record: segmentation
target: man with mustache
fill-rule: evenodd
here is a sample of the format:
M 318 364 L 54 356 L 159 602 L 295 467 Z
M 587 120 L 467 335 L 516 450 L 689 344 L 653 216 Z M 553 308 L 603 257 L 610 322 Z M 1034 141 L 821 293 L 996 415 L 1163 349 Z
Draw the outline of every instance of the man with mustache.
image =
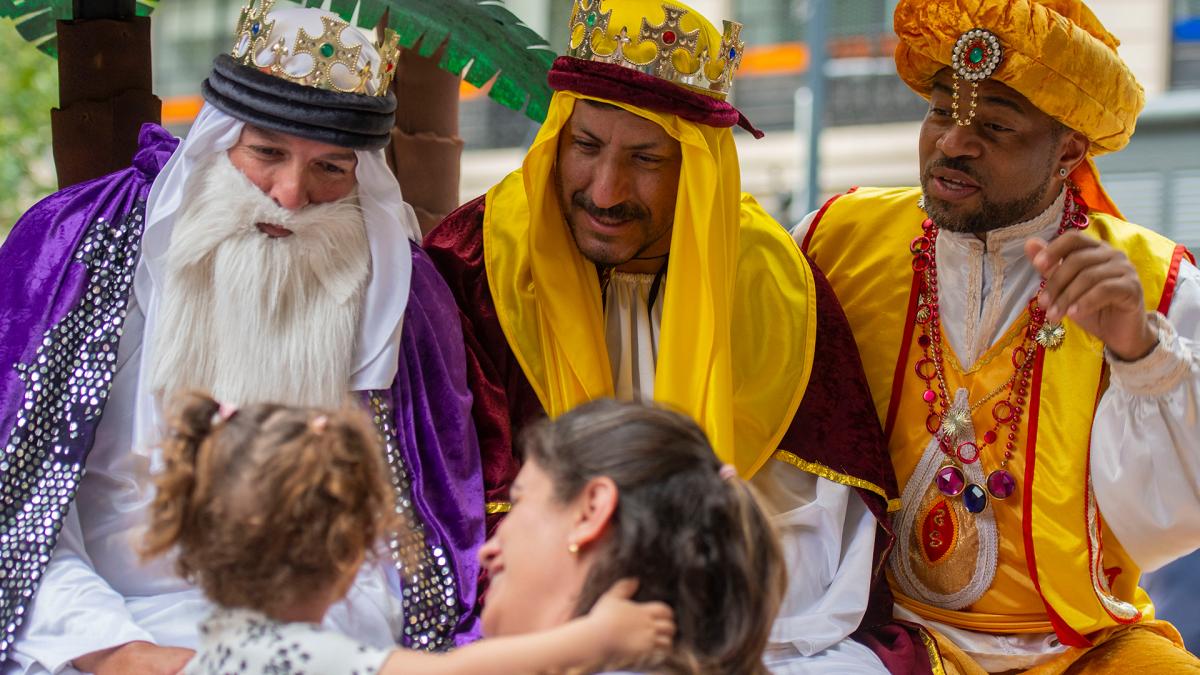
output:
M 175 673 L 188 660 L 209 607 L 199 590 L 175 576 L 171 561 L 142 565 L 138 554 L 164 420 L 160 411 L 175 391 L 209 390 L 229 408 L 261 401 L 329 407 L 358 404 L 369 409 L 386 444 L 404 533 L 365 564 L 349 595 L 326 619 L 334 627 L 378 647 L 446 648 L 475 636 L 476 551 L 484 536 L 482 486 L 457 310 L 445 284 L 415 241 L 418 225 L 383 157 L 397 100 L 388 87 L 399 49 L 393 33 L 377 41 L 330 13 L 308 9 L 272 9 L 270 1 L 248 3 L 238 24 L 234 52 L 218 56 L 202 90 L 207 102 L 183 142 L 148 124 L 132 168 L 53 194 L 22 217 L 0 252 L 0 368 L 3 572 L 0 581 L 0 654 L 6 672 Z
M 837 302 L 819 271 L 809 265 L 784 230 L 742 191 L 732 126 L 760 135 L 726 99 L 741 55 L 740 25 L 726 21 L 724 34 L 694 10 L 672 0 L 575 0 L 569 52 L 554 63 L 548 82 L 556 90 L 546 119 L 520 170 L 446 218 L 424 242 L 456 296 L 463 321 L 492 529 L 510 506 L 508 490 L 520 466 L 513 442 L 530 421 L 599 397 L 656 402 L 688 413 L 704 427 L 719 455 L 768 498 L 793 574 L 765 661 L 777 672 L 884 672 L 885 665 L 903 670 L 926 660 L 926 649 L 890 621 L 891 599 L 876 573 L 892 537 L 886 512 L 894 502 L 893 480 L 854 346 Z
M 902 0 L 895 9 L 896 63 L 900 77 L 930 104 L 919 135 L 921 188 L 858 189 L 836 197 L 795 229 L 795 238 L 828 275 L 854 330 L 902 492 L 902 509 L 895 518 L 899 540 L 888 565 L 898 618 L 922 624 L 934 636 L 947 673 L 1200 672 L 1171 625 L 1154 619 L 1153 606 L 1138 585 L 1140 575 L 1200 546 L 1200 422 L 1195 411 L 1200 394 L 1200 276 L 1188 251 L 1154 232 L 1125 221 L 1101 187 L 1093 156 L 1125 147 L 1144 101 L 1142 88 L 1116 52 L 1118 42 L 1078 0 Z

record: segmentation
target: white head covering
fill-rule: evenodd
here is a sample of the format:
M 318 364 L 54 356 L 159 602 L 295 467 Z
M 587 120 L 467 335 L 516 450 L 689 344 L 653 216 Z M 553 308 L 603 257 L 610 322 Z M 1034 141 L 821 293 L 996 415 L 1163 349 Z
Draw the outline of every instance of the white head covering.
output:
M 410 289 L 412 264 L 409 240 L 419 241 L 420 229 L 413 209 L 403 201 L 400 188 L 381 150 L 357 150 L 356 180 L 373 265 L 364 295 L 359 330 L 348 390 L 370 390 L 390 387 L 397 371 L 401 327 Z M 146 318 L 138 384 L 134 434 L 134 451 L 148 453 L 156 440 L 159 414 L 149 380 L 151 357 L 157 327 L 158 303 L 163 288 L 166 257 L 174 225 L 179 214 L 186 181 L 200 162 L 214 153 L 227 151 L 239 139 L 244 123 L 205 103 L 192 128 L 153 183 L 147 202 L 140 260 L 135 273 L 134 294 Z

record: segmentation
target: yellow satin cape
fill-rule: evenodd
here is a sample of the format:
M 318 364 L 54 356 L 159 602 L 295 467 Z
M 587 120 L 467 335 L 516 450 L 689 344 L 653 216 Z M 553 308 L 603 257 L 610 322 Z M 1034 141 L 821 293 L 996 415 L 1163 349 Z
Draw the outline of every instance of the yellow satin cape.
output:
M 816 302 L 811 268 L 787 233 L 751 197 L 742 194 L 736 149 L 730 130 L 698 124 L 612 100 L 598 99 L 658 124 L 681 145 L 682 160 L 656 370 L 655 401 L 691 415 L 705 430 L 718 456 L 748 478 L 772 455 L 796 413 L 811 372 L 816 330 Z M 483 229 L 485 267 L 499 322 L 519 363 L 548 414 L 553 418 L 586 401 L 614 394 L 597 269 L 580 254 L 561 213 L 553 177 L 558 137 L 581 95 L 567 90 L 554 94 L 547 117 L 521 166 L 487 193 Z

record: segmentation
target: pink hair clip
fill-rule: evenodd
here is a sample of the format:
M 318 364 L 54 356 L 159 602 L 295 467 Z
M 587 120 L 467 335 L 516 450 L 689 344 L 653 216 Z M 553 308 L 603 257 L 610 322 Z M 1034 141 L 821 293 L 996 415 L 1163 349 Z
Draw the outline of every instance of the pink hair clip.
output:
M 213 415 L 210 424 L 214 426 L 219 423 L 226 422 L 235 415 L 238 409 L 236 405 L 225 403 L 220 403 L 218 409 Z
M 721 479 L 728 481 L 737 477 L 738 475 L 737 469 L 732 465 L 727 463 L 721 465 L 718 472 Z

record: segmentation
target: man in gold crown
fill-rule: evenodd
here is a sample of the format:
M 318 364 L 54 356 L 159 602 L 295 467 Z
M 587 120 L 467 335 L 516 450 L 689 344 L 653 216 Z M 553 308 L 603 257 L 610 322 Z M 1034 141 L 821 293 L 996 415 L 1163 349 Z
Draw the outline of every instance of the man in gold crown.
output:
M 1143 104 L 1143 90 L 1117 54 L 1117 41 L 1079 1 L 901 0 L 895 11 L 897 72 L 930 105 L 919 134 L 921 188 L 858 189 L 834 198 L 794 230 L 803 248 L 827 274 L 853 327 L 902 491 L 902 509 L 895 517 L 898 541 L 888 566 L 898 617 L 925 625 L 935 637 L 946 672 L 1197 672 L 1200 668 L 1169 624 L 1154 620 L 1153 607 L 1137 583 L 1140 575 L 1200 546 L 1200 424 L 1196 411 L 1200 390 L 1200 277 L 1187 250 L 1124 219 L 1102 189 L 1093 156 L 1125 147 Z
M 476 424 L 480 437 L 491 531 L 510 507 L 508 491 L 521 466 L 513 444 L 523 427 L 542 414 L 557 416 L 578 404 L 602 397 L 656 402 L 691 414 L 704 427 L 720 457 L 768 497 L 794 574 L 765 659 L 778 672 L 884 672 L 883 661 L 907 671 L 905 658 L 928 667 L 925 648 L 890 621 L 891 600 L 877 573 L 891 538 L 886 511 L 895 503 L 894 482 L 848 326 L 828 285 L 777 223 L 742 191 L 732 125 L 760 134 L 726 99 L 741 56 L 740 25 L 726 21 L 723 33 L 686 5 L 658 0 L 577 0 L 571 15 L 569 55 L 556 59 L 548 79 L 555 92 L 545 121 L 519 170 L 445 219 L 425 240 L 426 249 L 447 279 L 462 311 Z M 538 628 L 528 616 L 506 618 L 524 625 L 489 628 L 496 634 Z M 488 589 L 490 595 L 508 593 L 501 578 Z M 589 547 L 580 545 L 576 559 L 585 559 Z
M 449 648 L 478 634 L 472 607 L 484 529 L 482 485 L 456 304 L 417 242 L 417 223 L 384 159 L 397 101 L 388 86 L 398 49 L 394 35 L 380 43 L 332 14 L 312 9 L 271 9 L 269 0 L 244 9 L 233 53 L 219 56 L 202 89 L 207 102 L 183 142 L 148 124 L 130 169 L 58 192 L 37 205 L 18 222 L 0 253 L 0 443 L 4 443 L 0 528 L 0 658 L 6 672 L 176 673 L 198 642 L 197 626 L 211 608 L 198 589 L 175 575 L 170 562 L 142 565 L 138 556 L 166 403 L 181 389 L 210 390 L 231 415 L 235 406 L 264 401 L 331 407 L 350 402 L 369 408 L 385 442 L 405 535 L 363 568 L 348 597 L 327 614 L 327 624 L 375 647 Z M 399 573 L 399 556 L 417 565 Z

